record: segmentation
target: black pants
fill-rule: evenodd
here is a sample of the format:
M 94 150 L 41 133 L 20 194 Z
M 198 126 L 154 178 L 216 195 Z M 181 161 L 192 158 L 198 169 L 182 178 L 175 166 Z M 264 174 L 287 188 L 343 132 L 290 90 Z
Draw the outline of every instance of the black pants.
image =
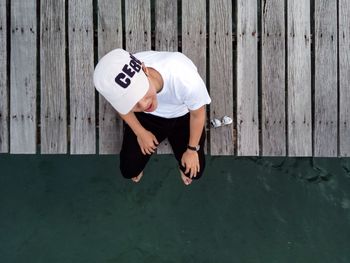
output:
M 184 173 L 186 169 L 181 164 L 181 159 L 184 152 L 186 151 L 189 140 L 190 130 L 190 115 L 189 113 L 181 117 L 168 119 L 144 113 L 135 113 L 136 117 L 144 128 L 154 134 L 159 143 L 167 138 L 171 146 L 176 159 L 177 159 L 179 167 Z M 141 151 L 140 147 L 137 141 L 137 137 L 127 124 L 125 126 L 122 148 L 120 154 L 120 169 L 123 176 L 124 177 L 129 179 L 138 176 L 144 169 L 151 156 L 149 155 L 144 155 Z M 204 128 L 200 140 L 200 150 L 198 151 L 200 167 L 200 171 L 194 179 L 199 179 L 204 171 L 205 163 L 204 147 L 205 137 L 205 131 Z M 189 178 L 190 173 L 186 174 Z

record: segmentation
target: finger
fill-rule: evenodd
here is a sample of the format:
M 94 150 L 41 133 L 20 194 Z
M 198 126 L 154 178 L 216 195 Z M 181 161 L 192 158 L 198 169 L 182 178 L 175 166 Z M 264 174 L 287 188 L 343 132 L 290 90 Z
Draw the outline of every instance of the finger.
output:
M 197 173 L 197 167 L 194 167 L 193 170 L 193 177 L 196 177 Z
M 195 177 L 196 172 L 195 168 L 192 168 L 191 171 L 191 178 Z
M 145 155 L 146 155 L 146 153 L 144 148 L 141 148 L 142 154 Z
M 196 172 L 194 176 L 195 178 L 200 171 L 200 168 L 199 163 L 196 167 Z
M 155 136 L 153 139 L 153 140 L 156 145 L 156 147 L 159 143 L 156 138 Z
M 157 145 L 153 145 L 152 147 L 151 145 L 152 150 L 154 150 L 154 152 L 157 148 Z
M 186 164 L 182 158 L 181 160 L 181 165 L 184 167 L 186 167 Z
M 152 148 L 149 148 L 148 151 L 149 156 L 150 155 L 154 152 Z
M 190 171 L 190 167 L 186 167 L 185 174 L 186 174 Z

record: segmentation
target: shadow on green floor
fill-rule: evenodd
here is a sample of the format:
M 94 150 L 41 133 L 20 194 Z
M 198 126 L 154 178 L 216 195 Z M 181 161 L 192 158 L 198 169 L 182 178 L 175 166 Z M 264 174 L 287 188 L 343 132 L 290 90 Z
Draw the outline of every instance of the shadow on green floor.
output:
M 326 263 L 350 262 L 350 159 L 278 158 L 254 158 L 208 157 L 206 170 L 202 179 L 187 187 L 182 184 L 172 156 L 155 156 L 146 169 L 144 178 L 138 185 L 122 178 L 118 168 L 118 156 L 26 156 L 0 155 L 0 263 L 22 262 L 29 263 L 94 262 L 98 263 L 145 262 L 212 262 L 216 263 L 227 262 L 269 262 Z

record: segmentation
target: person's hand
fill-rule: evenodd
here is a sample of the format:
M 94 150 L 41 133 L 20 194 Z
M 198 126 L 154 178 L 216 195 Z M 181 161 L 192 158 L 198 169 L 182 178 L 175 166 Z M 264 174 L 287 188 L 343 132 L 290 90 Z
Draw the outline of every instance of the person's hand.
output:
M 186 150 L 183 155 L 181 161 L 182 167 L 183 165 L 186 169 L 185 173 L 186 175 L 189 171 L 190 173 L 190 178 L 196 177 L 198 172 L 200 171 L 200 167 L 198 153 L 195 151 L 190 150 Z
M 149 155 L 155 152 L 156 149 L 158 144 L 159 144 L 155 136 L 150 132 L 146 130 L 144 130 L 137 136 L 137 140 L 142 152 L 144 155 L 149 154 Z

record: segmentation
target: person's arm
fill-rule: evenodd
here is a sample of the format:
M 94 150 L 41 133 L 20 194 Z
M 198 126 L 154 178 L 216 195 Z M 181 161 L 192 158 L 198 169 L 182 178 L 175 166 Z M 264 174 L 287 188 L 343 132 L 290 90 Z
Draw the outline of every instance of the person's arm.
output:
M 193 111 L 190 111 L 190 130 L 189 145 L 194 147 L 198 145 L 202 134 L 206 119 L 206 113 L 205 106 L 203 106 L 198 109 Z
M 149 131 L 144 128 L 138 120 L 133 112 L 129 112 L 127 115 L 119 114 L 122 119 L 128 124 L 136 136 L 142 152 L 144 154 L 150 154 L 154 153 L 156 149 L 158 144 L 159 144 L 155 136 Z
M 193 147 L 198 145 L 202 134 L 206 119 L 206 113 L 205 106 L 203 106 L 198 109 L 190 112 L 190 130 L 189 145 Z M 189 149 L 187 149 L 184 153 L 181 160 L 182 164 L 186 169 L 185 173 L 190 172 L 190 178 L 195 177 L 200 170 L 199 158 L 197 152 Z

